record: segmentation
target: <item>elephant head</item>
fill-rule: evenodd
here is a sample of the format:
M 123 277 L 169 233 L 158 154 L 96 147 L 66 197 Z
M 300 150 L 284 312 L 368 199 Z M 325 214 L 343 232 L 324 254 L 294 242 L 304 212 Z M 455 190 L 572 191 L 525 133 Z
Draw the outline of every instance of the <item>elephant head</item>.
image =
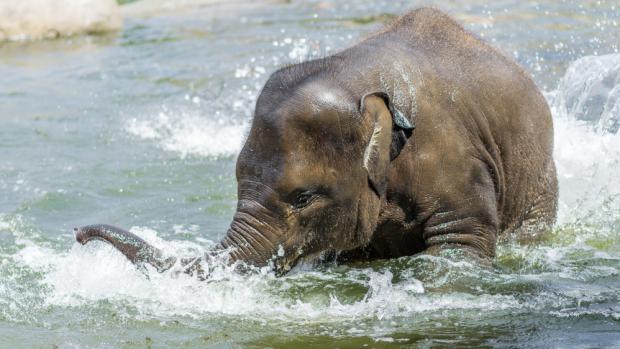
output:
M 278 274 L 287 273 L 303 256 L 313 256 L 325 251 L 342 251 L 354 249 L 368 243 L 377 225 L 382 204 L 386 192 L 388 167 L 404 145 L 413 128 L 410 122 L 392 106 L 386 93 L 374 92 L 357 95 L 343 88 L 315 81 L 300 84 L 292 88 L 274 74 L 259 97 L 249 135 L 237 161 L 238 201 L 236 212 L 227 233 L 216 249 L 230 249 L 232 261 L 241 260 L 256 266 L 272 265 Z

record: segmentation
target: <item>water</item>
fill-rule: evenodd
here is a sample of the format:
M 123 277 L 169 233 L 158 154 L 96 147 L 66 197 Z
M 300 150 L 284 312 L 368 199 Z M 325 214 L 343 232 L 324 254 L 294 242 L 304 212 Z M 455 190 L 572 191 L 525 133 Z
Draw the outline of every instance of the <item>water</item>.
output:
M 125 26 L 121 33 L 35 42 L 0 44 L 0 158 L 0 330 L 0 348 L 89 348 L 246 347 L 253 348 L 520 347 L 567 348 L 620 347 L 620 134 L 617 129 L 620 121 L 620 6 L 612 1 L 493 2 L 471 1 L 464 5 L 445 0 L 434 4 L 451 12 L 470 29 L 521 63 L 545 92 L 554 113 L 556 138 L 555 154 L 561 187 L 559 221 L 552 235 L 529 246 L 500 245 L 494 269 L 439 258 L 414 257 L 344 266 L 299 267 L 286 277 L 277 278 L 266 269 L 242 276 L 220 265 L 207 282 L 171 274 L 152 274 L 148 280 L 108 244 L 95 243 L 82 247 L 74 242 L 72 227 L 101 221 L 126 227 L 171 254 L 194 255 L 209 248 L 223 236 L 236 204 L 234 159 L 243 142 L 258 91 L 271 71 L 284 64 L 332 53 L 351 44 L 407 9 L 426 2 L 359 1 L 263 2 L 149 12 L 145 17 L 124 6 Z

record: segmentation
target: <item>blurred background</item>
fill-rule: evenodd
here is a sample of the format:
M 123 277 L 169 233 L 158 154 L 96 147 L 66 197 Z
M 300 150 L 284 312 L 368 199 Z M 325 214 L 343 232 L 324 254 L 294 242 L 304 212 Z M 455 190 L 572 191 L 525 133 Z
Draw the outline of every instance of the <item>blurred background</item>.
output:
M 167 347 L 442 347 L 620 347 L 620 178 L 620 4 L 616 1 L 333 1 L 104 0 L 0 0 L 0 253 L 0 347 L 122 348 Z M 111 247 L 100 243 L 82 247 L 74 243 L 72 227 L 102 222 L 126 227 L 170 253 L 192 255 L 201 253 L 224 235 L 236 206 L 235 158 L 245 137 L 258 93 L 271 72 L 286 64 L 324 56 L 345 48 L 409 10 L 430 5 L 443 9 L 474 33 L 526 68 L 546 96 L 555 118 L 555 156 L 561 187 L 559 222 L 551 237 L 532 246 L 501 245 L 493 271 L 440 259 L 414 257 L 350 266 L 301 267 L 286 278 L 276 278 L 266 270 L 252 276 L 223 271 L 208 282 L 172 275 L 153 275 L 148 280 Z

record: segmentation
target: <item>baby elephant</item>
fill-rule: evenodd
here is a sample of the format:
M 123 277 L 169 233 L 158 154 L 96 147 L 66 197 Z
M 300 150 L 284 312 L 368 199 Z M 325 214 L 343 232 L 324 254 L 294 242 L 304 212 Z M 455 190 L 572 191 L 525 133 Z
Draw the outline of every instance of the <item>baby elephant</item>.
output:
M 436 9 L 422 8 L 404 15 L 382 31 L 335 55 L 282 68 L 271 75 L 258 98 L 250 133 L 237 161 L 238 205 L 229 230 L 215 250 L 229 249 L 231 262 L 239 260 L 258 266 L 272 264 L 279 275 L 288 272 L 301 257 L 311 257 L 326 252 L 338 252 L 341 260 L 388 258 L 424 253 L 436 254 L 444 250 L 462 251 L 463 258 L 490 260 L 494 256 L 496 241 L 503 233 L 522 236 L 548 229 L 555 221 L 558 189 L 554 162 L 552 157 L 553 133 L 552 118 L 546 101 L 528 74 L 513 61 L 469 33 L 447 15 Z M 162 260 L 158 251 L 129 233 L 115 228 L 91 226 L 78 232 L 77 237 L 83 244 L 93 237 L 110 241 L 133 261 L 154 264 L 159 271 L 169 268 L 174 260 Z

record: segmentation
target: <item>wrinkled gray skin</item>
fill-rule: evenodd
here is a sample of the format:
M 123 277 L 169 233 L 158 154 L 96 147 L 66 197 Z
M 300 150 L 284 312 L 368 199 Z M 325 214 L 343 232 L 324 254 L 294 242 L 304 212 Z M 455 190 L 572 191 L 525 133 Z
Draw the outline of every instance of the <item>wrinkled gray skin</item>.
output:
M 300 258 L 338 250 L 341 260 L 388 258 L 424 253 L 435 254 L 443 250 L 465 251 L 465 256 L 488 261 L 494 256 L 496 241 L 502 234 L 514 234 L 522 238 L 551 226 L 555 220 L 557 201 L 557 183 L 552 155 L 553 141 L 552 119 L 545 100 L 529 76 L 514 62 L 465 31 L 447 15 L 435 9 L 423 8 L 406 14 L 384 30 L 333 56 L 286 67 L 272 74 L 259 96 L 250 133 L 237 161 L 238 207 L 229 231 L 216 249 L 231 249 L 231 260 L 242 260 L 259 267 L 272 262 L 279 274 L 287 272 Z M 126 247 L 115 245 L 133 261 L 166 266 L 171 262 L 152 262 L 154 250 L 141 241 L 137 246 L 149 255 L 136 260 Z M 91 229 L 91 236 L 106 236 L 105 232 Z

